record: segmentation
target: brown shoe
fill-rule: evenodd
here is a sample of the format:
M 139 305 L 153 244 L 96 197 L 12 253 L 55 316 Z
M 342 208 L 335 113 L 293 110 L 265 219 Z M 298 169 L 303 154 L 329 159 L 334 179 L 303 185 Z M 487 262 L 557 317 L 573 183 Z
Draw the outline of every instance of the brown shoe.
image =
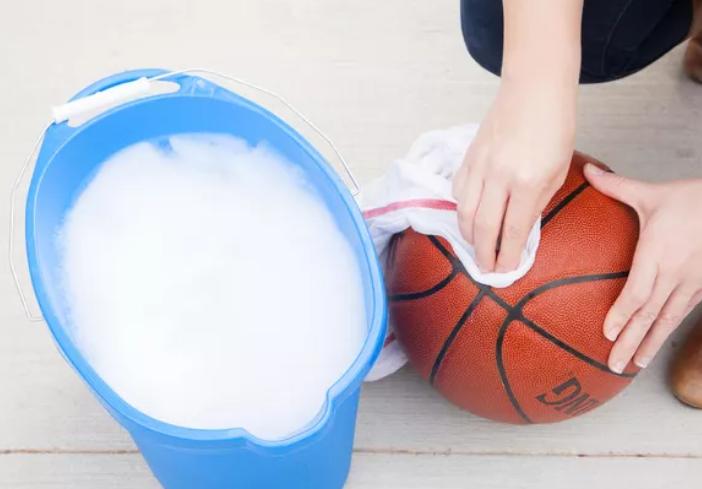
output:
M 693 407 L 702 409 L 702 321 L 686 339 L 681 349 L 674 360 L 671 373 L 671 386 L 674 394 L 680 401 Z
M 702 83 L 702 0 L 693 0 L 693 18 L 690 36 L 690 40 L 688 44 L 684 60 L 684 68 L 687 74 L 695 81 Z
M 702 35 L 699 36 L 690 40 L 688 44 L 684 60 L 684 68 L 689 77 L 702 84 Z

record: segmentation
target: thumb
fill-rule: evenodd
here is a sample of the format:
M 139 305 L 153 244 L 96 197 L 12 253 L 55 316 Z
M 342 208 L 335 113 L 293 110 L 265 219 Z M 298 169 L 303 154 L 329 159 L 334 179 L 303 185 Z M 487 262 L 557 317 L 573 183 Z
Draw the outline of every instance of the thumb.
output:
M 587 179 L 595 189 L 608 196 L 614 199 L 622 202 L 634 208 L 638 208 L 640 201 L 646 193 L 645 191 L 646 183 L 624 177 L 605 170 L 589 162 L 585 167 L 584 172 Z

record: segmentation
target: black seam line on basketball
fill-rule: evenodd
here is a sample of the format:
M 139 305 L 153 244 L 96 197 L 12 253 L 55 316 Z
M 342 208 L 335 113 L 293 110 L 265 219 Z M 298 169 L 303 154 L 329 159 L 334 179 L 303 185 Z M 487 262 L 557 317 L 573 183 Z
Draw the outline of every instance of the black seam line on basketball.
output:
M 400 234 L 394 234 L 391 238 L 388 244 L 387 254 L 386 259 L 386 270 L 391 268 L 394 266 L 396 254 L 397 242 L 399 238 Z
M 432 368 L 429 381 L 431 385 L 433 385 L 437 374 L 447 353 L 454 341 L 465 325 L 485 295 L 485 291 L 480 290 L 471 302 L 459 319 L 444 342 L 437 356 Z
M 472 278 L 458 258 L 450 253 L 434 236 L 428 236 L 436 248 L 449 259 L 454 267 L 477 287 L 488 295 L 495 302 L 509 313 L 515 309 L 522 310 L 525 304 L 537 296 L 551 289 L 567 285 L 594 281 L 620 279 L 628 277 L 629 271 L 575 276 L 554 280 L 534 289 L 523 296 L 518 303 L 513 306 L 508 303 L 493 291 L 491 287 L 476 281 Z
M 626 378 L 632 378 L 636 376 L 637 372 L 631 373 L 617 373 L 610 370 L 607 365 L 605 365 L 591 358 L 572 347 L 546 331 L 537 324 L 523 316 L 516 319 L 516 320 L 521 322 L 538 334 L 555 345 L 592 366 L 607 373 Z
M 511 306 L 494 292 L 491 287 L 477 282 L 468 274 L 465 268 L 457 257 L 451 255 L 445 247 L 434 236 L 429 236 L 430 240 L 437 249 L 452 262 L 453 266 L 457 269 L 483 292 L 507 312 L 507 316 L 500 329 L 496 347 L 496 362 L 501 381 L 509 399 L 518 414 L 528 423 L 533 423 L 520 406 L 509 384 L 502 360 L 502 347 L 507 327 L 515 320 L 526 320 L 522 313 L 523 306 L 535 297 L 551 289 L 565 285 L 590 281 L 624 278 L 628 276 L 628 271 L 603 274 L 569 277 L 562 279 L 555 280 L 535 289 L 523 297 L 516 306 Z M 612 375 L 621 376 L 624 374 L 617 374 L 607 369 Z
M 629 271 L 597 274 L 591 275 L 583 275 L 555 280 L 533 290 L 524 295 L 520 301 L 513 307 L 509 309 L 507 319 L 520 321 L 531 327 L 533 331 L 557 346 L 596 368 L 617 377 L 634 377 L 636 374 L 624 373 L 619 374 L 612 371 L 605 365 L 577 350 L 551 334 L 529 319 L 524 316 L 524 306 L 531 300 L 549 290 L 568 285 L 606 280 L 613 280 L 628 277 Z M 509 325 L 503 325 L 504 330 L 500 330 L 501 342 L 499 336 L 496 357 L 498 364 L 497 368 L 501 373 L 504 368 L 502 364 L 502 344 Z M 503 383 L 508 394 L 511 390 L 507 376 L 500 373 Z M 519 404 L 515 397 L 513 403 Z M 521 412 L 521 406 L 516 410 Z
M 574 284 L 606 280 L 614 280 L 628 277 L 629 271 L 622 271 L 613 273 L 589 275 L 570 277 L 553 281 L 535 289 L 528 293 L 514 306 L 516 316 L 515 319 L 521 321 L 543 337 L 565 350 L 589 364 L 612 375 L 623 377 L 633 377 L 637 374 L 625 373 L 617 373 L 612 371 L 605 365 L 591 358 L 554 336 L 526 317 L 523 312 L 524 306 L 530 301 L 539 295 L 549 290 L 560 287 Z
M 516 398 L 510 386 L 502 360 L 502 345 L 507 327 L 514 319 L 512 315 L 519 312 L 496 294 L 495 294 L 491 288 L 474 280 L 466 270 L 462 263 L 443 246 L 435 236 L 428 236 L 435 247 L 445 256 L 450 260 L 453 265 L 479 289 L 479 294 L 488 295 L 507 312 L 507 316 L 500 329 L 497 340 L 496 363 L 501 382 L 511 404 L 520 417 L 526 422 L 532 424 L 532 421 L 523 410 Z
M 567 277 L 560 279 L 554 280 L 536 288 L 524 295 L 517 304 L 513 307 L 521 311 L 526 304 L 531 300 L 549 290 L 563 286 L 581 283 L 608 280 L 613 280 L 627 277 L 630 271 L 619 271 L 621 272 L 603 273 L 599 274 L 583 275 Z
M 511 310 L 512 306 L 497 295 L 490 286 L 475 281 L 471 275 L 467 271 L 460 260 L 456 256 L 451 254 L 441 243 L 435 236 L 428 236 L 433 245 L 449 260 L 454 268 L 455 269 L 477 287 L 478 289 L 486 294 L 507 311 Z
M 441 290 L 447 286 L 459 272 L 454 266 L 451 272 L 443 279 L 438 283 L 430 288 L 419 292 L 398 294 L 393 295 L 389 297 L 389 300 L 393 302 L 409 301 L 423 298 L 431 295 Z
M 504 367 L 503 356 L 503 345 L 506 332 L 510 324 L 512 324 L 519 312 L 513 309 L 508 311 L 507 315 L 499 329 L 496 344 L 496 364 L 503 388 L 510 402 L 515 410 L 522 419 L 528 423 L 534 423 L 527 415 L 522 408 L 513 392 Z
M 550 282 L 528 293 L 513 307 L 506 308 L 508 314 L 500 328 L 496 344 L 496 364 L 504 390 L 517 413 L 528 423 L 533 423 L 523 410 L 512 390 L 504 365 L 503 356 L 504 340 L 509 326 L 516 321 L 520 321 L 549 341 L 591 365 L 613 375 L 621 377 L 632 377 L 636 374 L 617 374 L 604 365 L 576 350 L 554 336 L 548 333 L 523 315 L 523 307 L 532 299 L 548 290 L 561 286 L 578 283 L 602 280 L 611 280 L 628 276 L 628 272 L 617 272 L 615 273 L 570 277 Z
M 446 249 L 436 236 L 430 235 L 429 234 L 428 238 L 439 251 L 453 264 L 455 264 L 456 258 L 448 249 Z
M 547 215 L 542 218 L 541 225 L 541 229 L 550 222 L 561 211 L 589 186 L 589 182 L 584 182 L 557 204 Z
M 435 237 L 429 236 L 435 247 L 451 261 L 454 267 L 477 287 L 485 292 L 491 299 L 508 312 L 516 308 L 520 308 L 535 297 L 553 288 L 576 283 L 623 278 L 628 277 L 629 271 L 624 271 L 609 273 L 586 275 L 568 277 L 549 282 L 525 294 L 519 302 L 513 306 L 496 294 L 491 287 L 476 281 L 470 275 L 457 257 L 452 255 Z

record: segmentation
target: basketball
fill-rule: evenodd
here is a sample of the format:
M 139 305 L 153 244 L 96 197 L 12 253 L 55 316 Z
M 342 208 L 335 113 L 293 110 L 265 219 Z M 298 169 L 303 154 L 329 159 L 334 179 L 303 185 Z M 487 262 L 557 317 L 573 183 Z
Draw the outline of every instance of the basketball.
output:
M 630 383 L 639 370 L 632 363 L 619 375 L 606 366 L 612 344 L 603 335 L 602 328 L 605 316 L 625 284 L 638 238 L 638 220 L 632 209 L 603 195 L 590 186 L 582 174 L 586 161 L 605 166 L 588 156 L 575 152 L 565 183 L 544 210 L 541 221 L 542 238 L 534 266 L 527 275 L 508 288 L 492 288 L 473 281 L 445 240 L 409 230 L 394 236 L 388 254 L 386 278 L 396 336 L 414 367 L 433 387 L 454 404 L 477 415 L 498 421 L 518 424 L 558 422 L 590 411 L 613 397 Z

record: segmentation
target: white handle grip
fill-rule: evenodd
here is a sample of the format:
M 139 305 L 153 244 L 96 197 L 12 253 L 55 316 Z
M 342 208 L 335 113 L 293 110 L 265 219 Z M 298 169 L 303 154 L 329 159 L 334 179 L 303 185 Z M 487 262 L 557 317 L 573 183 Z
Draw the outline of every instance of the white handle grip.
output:
M 55 123 L 61 123 L 83 113 L 90 112 L 112 105 L 117 104 L 122 101 L 147 93 L 151 87 L 151 83 L 149 79 L 144 77 L 117 85 L 96 93 L 52 108 L 52 118 Z

